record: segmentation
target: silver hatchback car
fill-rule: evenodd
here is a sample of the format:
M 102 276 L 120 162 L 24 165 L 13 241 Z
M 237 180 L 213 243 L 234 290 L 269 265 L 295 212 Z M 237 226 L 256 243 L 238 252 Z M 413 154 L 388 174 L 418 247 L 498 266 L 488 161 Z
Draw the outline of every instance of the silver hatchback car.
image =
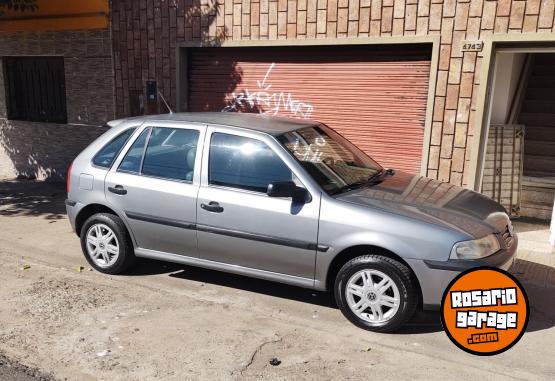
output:
M 507 269 L 513 262 L 517 246 L 517 238 L 504 208 L 481 194 L 427 178 L 384 168 L 333 130 L 320 123 L 250 114 L 214 113 L 184 113 L 117 120 L 109 124 L 113 127 L 94 142 L 75 159 L 68 174 L 67 210 L 72 226 L 79 237 L 87 261 L 101 273 L 118 274 L 128 269 L 136 257 L 152 258 L 250 276 L 318 290 L 333 290 L 337 304 L 345 316 L 360 328 L 383 332 L 397 329 L 411 317 L 417 308 L 437 308 L 448 284 L 460 272 L 477 266 L 489 266 Z

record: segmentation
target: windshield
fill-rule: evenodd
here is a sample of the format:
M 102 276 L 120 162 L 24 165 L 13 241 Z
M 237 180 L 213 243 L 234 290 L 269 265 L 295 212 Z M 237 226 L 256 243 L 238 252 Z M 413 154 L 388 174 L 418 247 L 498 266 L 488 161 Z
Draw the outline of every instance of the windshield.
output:
M 329 194 L 334 194 L 358 185 L 366 184 L 374 177 L 382 172 L 382 167 L 367 155 L 339 134 L 323 125 L 303 128 L 285 133 L 277 137 L 278 141 L 295 157 L 318 184 Z

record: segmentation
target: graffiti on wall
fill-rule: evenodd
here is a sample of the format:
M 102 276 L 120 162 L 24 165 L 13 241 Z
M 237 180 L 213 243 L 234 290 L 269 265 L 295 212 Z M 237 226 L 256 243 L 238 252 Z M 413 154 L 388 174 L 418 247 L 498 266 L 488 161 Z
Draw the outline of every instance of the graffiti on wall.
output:
M 223 112 L 235 112 L 239 111 L 256 112 L 274 115 L 289 113 L 298 118 L 309 119 L 313 112 L 314 108 L 311 104 L 295 99 L 292 93 L 283 91 L 275 92 L 272 91 L 272 85 L 269 79 L 270 75 L 276 64 L 272 63 L 269 67 L 263 79 L 257 81 L 257 89 L 253 91 L 246 89 L 237 93 L 233 91 L 232 97 L 227 106 L 222 109 Z

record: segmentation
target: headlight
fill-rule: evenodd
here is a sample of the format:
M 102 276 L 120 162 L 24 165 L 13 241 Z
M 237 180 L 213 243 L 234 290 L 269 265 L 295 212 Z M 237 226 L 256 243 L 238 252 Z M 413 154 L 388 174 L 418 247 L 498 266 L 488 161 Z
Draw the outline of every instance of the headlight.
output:
M 486 257 L 495 253 L 501 248 L 495 235 L 492 234 L 480 239 L 459 242 L 454 245 L 451 251 L 450 258 L 453 259 L 478 259 Z

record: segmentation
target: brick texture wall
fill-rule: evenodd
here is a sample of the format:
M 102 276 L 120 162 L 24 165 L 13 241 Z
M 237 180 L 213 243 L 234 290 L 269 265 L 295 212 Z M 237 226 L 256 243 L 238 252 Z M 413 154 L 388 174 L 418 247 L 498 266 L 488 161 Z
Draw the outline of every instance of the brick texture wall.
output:
M 68 124 L 37 123 L 7 120 L 3 73 L 0 69 L 0 178 L 11 178 L 21 176 L 32 178 L 60 180 L 64 178 L 69 164 L 78 153 L 106 129 L 102 126 L 105 122 L 114 118 L 114 90 L 111 37 L 109 30 L 84 31 L 30 32 L 0 33 L 0 65 L 2 56 L 34 55 L 55 55 L 64 57 L 66 97 Z
M 553 33 L 555 0 L 512 1 L 508 0 L 309 0 L 290 1 L 280 0 L 112 0 L 112 13 L 117 115 L 123 116 L 129 114 L 129 94 L 143 91 L 147 79 L 157 80 L 160 89 L 174 107 L 176 100 L 176 44 L 185 41 L 202 41 L 216 45 L 225 40 L 257 40 L 413 36 L 440 35 L 441 46 L 437 72 L 437 84 L 434 97 L 433 124 L 428 163 L 428 176 L 459 185 L 467 183 L 471 139 L 476 130 L 475 120 L 477 92 L 483 53 L 461 52 L 462 40 L 479 40 L 490 34 L 525 33 Z

